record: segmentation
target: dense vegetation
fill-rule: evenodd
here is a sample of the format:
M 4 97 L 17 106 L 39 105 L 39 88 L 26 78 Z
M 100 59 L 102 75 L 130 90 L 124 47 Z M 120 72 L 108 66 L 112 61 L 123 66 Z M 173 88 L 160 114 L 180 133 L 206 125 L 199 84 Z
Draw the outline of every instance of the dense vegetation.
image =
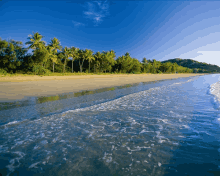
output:
M 60 45 L 60 41 L 56 38 L 51 39 L 51 41 L 47 46 L 45 41 L 42 40 L 43 36 L 37 32 L 32 35 L 29 35 L 28 40 L 25 44 L 29 47 L 27 48 L 23 47 L 23 43 L 18 41 L 11 40 L 7 41 L 0 38 L 0 74 L 11 73 L 22 73 L 42 75 L 45 74 L 49 74 L 53 72 L 60 73 L 74 72 L 97 73 L 176 73 L 174 72 L 183 73 L 192 73 L 193 70 L 179 65 L 176 63 L 166 62 L 165 64 L 155 60 L 148 60 L 144 57 L 141 63 L 136 59 L 131 57 L 129 53 L 126 54 L 117 58 L 113 50 L 94 53 L 92 50 L 86 49 L 85 50 L 74 47 L 63 47 Z M 32 54 L 28 53 L 28 49 L 32 49 Z
M 193 72 L 196 73 L 214 73 L 218 72 L 219 74 L 220 70 L 220 67 L 219 67 L 216 65 L 209 64 L 201 62 L 196 61 L 191 59 L 186 59 L 174 58 L 176 59 L 171 59 L 164 61 L 162 61 L 162 63 L 166 63 L 168 62 L 172 63 L 176 63 L 181 66 L 191 68 L 189 69 L 193 69 Z

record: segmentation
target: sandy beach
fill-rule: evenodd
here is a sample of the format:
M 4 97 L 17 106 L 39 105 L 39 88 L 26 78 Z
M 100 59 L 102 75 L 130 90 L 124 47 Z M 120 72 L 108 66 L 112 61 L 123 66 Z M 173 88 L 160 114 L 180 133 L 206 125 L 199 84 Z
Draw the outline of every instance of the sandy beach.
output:
M 154 81 L 166 79 L 175 79 L 181 77 L 189 77 L 193 76 L 204 75 L 205 74 L 126 74 L 128 75 L 122 74 L 116 74 L 114 75 L 96 75 L 62 76 L 42 76 L 44 77 L 36 76 L 24 76 L 4 77 L 0 77 L 0 101 L 9 101 L 20 100 L 32 96 L 47 96 L 61 94 L 63 93 L 76 92 L 88 90 L 92 90 L 109 87 L 120 86 L 128 84 L 132 84 L 136 83 Z

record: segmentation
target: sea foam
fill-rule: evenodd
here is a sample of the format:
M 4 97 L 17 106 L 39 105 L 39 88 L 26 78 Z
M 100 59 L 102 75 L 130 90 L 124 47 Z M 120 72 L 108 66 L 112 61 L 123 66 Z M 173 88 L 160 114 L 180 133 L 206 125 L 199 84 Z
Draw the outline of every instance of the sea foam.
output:
M 212 100 L 213 102 L 213 103 L 217 109 L 220 109 L 220 81 L 219 81 L 215 83 L 214 82 L 211 86 L 210 84 L 209 93 L 210 94 L 214 96 Z

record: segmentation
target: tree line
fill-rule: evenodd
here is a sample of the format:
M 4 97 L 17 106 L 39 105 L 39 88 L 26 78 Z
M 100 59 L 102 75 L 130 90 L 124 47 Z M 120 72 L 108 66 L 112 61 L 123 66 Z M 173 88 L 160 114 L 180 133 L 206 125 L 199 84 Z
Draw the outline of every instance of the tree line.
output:
M 23 43 L 12 39 L 8 41 L 0 39 L 0 70 L 9 73 L 24 73 L 45 74 L 53 72 L 63 73 L 67 72 L 106 73 L 177 73 L 192 73 L 194 70 L 184 67 L 178 65 L 178 64 L 169 62 L 163 63 L 154 59 L 149 61 L 144 57 L 141 63 L 137 58 L 132 58 L 128 52 L 124 55 L 117 58 L 115 53 L 113 50 L 94 53 L 91 49 L 80 49 L 76 47 L 62 47 L 59 40 L 56 38 L 51 39 L 50 43 L 46 46 L 46 42 L 42 40 L 43 36 L 37 32 L 28 36 L 28 40 L 25 44 L 29 47 L 25 48 L 23 47 Z M 32 54 L 28 53 L 28 49 L 32 49 Z
M 187 59 L 175 58 L 176 59 L 171 59 L 164 61 L 161 62 L 164 63 L 169 62 L 173 63 L 177 63 L 178 65 L 192 69 L 193 69 L 194 74 L 195 73 L 220 73 L 220 67 L 216 65 L 204 63 L 205 62 L 199 62 L 191 59 Z

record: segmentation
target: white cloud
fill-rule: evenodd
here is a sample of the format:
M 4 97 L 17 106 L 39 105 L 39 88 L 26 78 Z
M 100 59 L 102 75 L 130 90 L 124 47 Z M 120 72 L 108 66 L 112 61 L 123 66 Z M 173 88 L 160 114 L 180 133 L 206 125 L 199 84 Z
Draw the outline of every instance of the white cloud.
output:
M 192 50 L 187 52 L 180 55 L 178 56 L 181 58 L 187 58 L 199 61 L 200 62 L 205 62 L 209 64 L 212 64 L 220 66 L 220 50 L 219 52 L 220 41 L 216 42 L 214 42 Z
M 204 62 L 206 63 L 220 66 L 220 51 L 218 51 L 212 50 L 214 49 L 216 44 L 211 45 L 213 46 L 213 49 L 208 50 L 210 51 L 206 50 L 210 47 L 202 47 L 186 52 L 182 54 L 177 54 L 180 52 L 174 52 L 165 56 L 162 60 L 172 59 L 175 58 L 190 59 L 195 60 L 199 62 Z M 218 42 L 219 43 L 220 45 L 220 42 Z M 203 49 L 205 50 L 200 50 Z
M 96 2 L 100 9 L 103 10 L 108 10 L 109 6 L 107 2 L 108 1 L 104 1 L 104 3 L 101 3 L 101 1 L 93 1 Z
M 173 46 L 156 55 L 159 59 L 162 55 L 162 60 L 172 59 L 174 58 L 191 59 L 196 60 L 200 62 L 205 62 L 210 64 L 214 64 L 220 66 L 220 50 L 219 52 L 220 41 L 218 41 L 220 33 L 220 32 L 212 32 L 207 35 L 208 34 L 202 34 L 196 39 L 190 41 L 190 37 L 194 38 L 192 37 L 194 36 L 189 36 L 185 37 L 185 41 L 181 40 L 174 45 L 178 46 L 180 47 L 176 49 L 175 50 Z M 189 41 L 187 44 L 187 40 Z M 168 51 L 173 50 L 170 52 Z M 208 31 L 205 32 L 208 33 Z
M 94 21 L 95 25 L 97 25 L 104 20 L 102 19 L 104 18 L 110 13 L 108 12 L 109 6 L 107 1 L 94 1 L 92 2 L 87 2 L 86 6 L 87 10 L 85 12 L 84 10 L 84 15 L 86 15 L 86 17 Z
M 206 62 L 206 63 L 220 66 L 220 51 L 200 51 L 196 52 L 199 54 L 197 57 L 193 58 L 190 59 L 196 60 L 200 62 Z
M 76 21 L 72 20 L 72 24 L 73 23 L 75 27 L 82 26 L 84 26 L 84 24 Z

